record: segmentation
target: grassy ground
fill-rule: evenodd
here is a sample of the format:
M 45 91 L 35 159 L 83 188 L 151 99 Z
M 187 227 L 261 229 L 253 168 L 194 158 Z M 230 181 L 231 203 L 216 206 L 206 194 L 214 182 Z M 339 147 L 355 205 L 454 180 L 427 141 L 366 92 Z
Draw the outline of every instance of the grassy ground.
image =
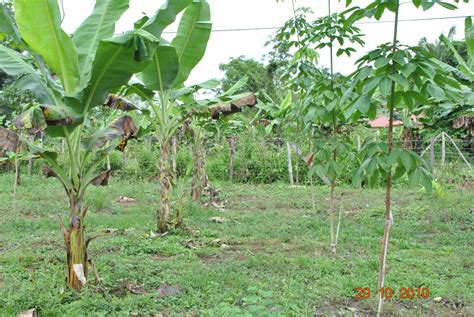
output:
M 12 210 L 11 175 L 0 175 L 0 315 L 15 315 L 24 310 L 36 308 L 42 316 L 97 314 L 126 315 L 130 313 L 147 314 L 217 316 L 295 316 L 372 314 L 376 306 L 376 289 L 379 253 L 384 221 L 384 190 L 345 189 L 344 213 L 337 255 L 333 256 L 328 250 L 327 188 L 316 188 L 317 211 L 311 209 L 311 191 L 307 188 L 290 188 L 285 185 L 262 186 L 218 184 L 228 204 L 224 212 L 194 204 L 187 206 L 186 224 L 189 229 L 152 239 L 147 235 L 154 229 L 158 192 L 157 184 L 144 181 L 122 181 L 114 179 L 109 188 L 91 188 L 88 202 L 93 206 L 86 221 L 88 236 L 100 235 L 112 228 L 113 234 L 91 242 L 89 253 L 97 268 L 101 283 L 90 272 L 88 285 L 80 295 L 65 289 L 64 253 L 58 215 L 67 218 L 67 206 L 64 194 L 56 180 L 24 177 L 18 193 L 17 211 Z M 386 286 L 394 289 L 396 298 L 386 303 L 386 312 L 398 315 L 473 315 L 474 284 L 473 219 L 473 187 L 452 185 L 448 190 L 447 200 L 444 204 L 434 196 L 427 196 L 418 190 L 394 189 L 394 224 L 390 243 Z M 427 287 L 431 291 L 428 299 L 403 300 L 398 298 L 401 287 Z M 373 298 L 360 300 L 354 299 L 356 287 L 371 287 Z M 133 197 L 137 202 L 123 205 L 114 201 L 117 196 Z M 210 217 L 222 217 L 228 220 L 223 223 L 211 222 Z M 166 296 L 165 285 L 177 294 Z

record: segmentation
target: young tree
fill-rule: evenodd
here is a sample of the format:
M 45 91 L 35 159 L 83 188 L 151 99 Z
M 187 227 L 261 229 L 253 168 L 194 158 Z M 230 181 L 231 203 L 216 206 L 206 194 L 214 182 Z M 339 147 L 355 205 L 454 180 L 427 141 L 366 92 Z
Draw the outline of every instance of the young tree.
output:
M 377 112 L 379 103 L 383 99 L 386 103 L 386 108 L 389 112 L 388 144 L 380 142 L 367 142 L 361 151 L 363 162 L 355 176 L 354 183 L 360 183 L 365 174 L 369 179 L 369 183 L 374 184 L 381 179 L 386 181 L 385 216 L 384 234 L 382 244 L 378 289 L 384 289 L 387 255 L 390 231 L 392 223 L 391 200 L 391 189 L 392 181 L 407 174 L 412 184 L 422 183 L 429 192 L 431 188 L 431 175 L 425 162 L 413 152 L 405 149 L 394 147 L 393 124 L 395 113 L 404 109 L 412 111 L 416 105 L 424 105 L 441 100 L 447 96 L 459 102 L 463 103 L 459 83 L 455 80 L 420 48 L 402 45 L 398 40 L 399 9 L 401 4 L 398 0 L 378 0 L 370 3 L 366 8 L 355 11 L 350 20 L 356 20 L 365 17 L 372 17 L 379 20 L 386 10 L 391 11 L 395 16 L 393 39 L 391 43 L 382 44 L 375 50 L 363 56 L 358 62 L 358 70 L 352 75 L 353 86 L 361 96 L 346 108 L 346 117 L 357 111 L 365 115 Z M 436 3 L 449 9 L 455 9 L 454 5 L 442 1 L 412 0 L 413 5 L 428 10 Z M 382 312 L 384 298 L 379 296 L 378 315 Z
M 311 23 L 307 21 L 306 16 L 307 10 L 301 9 L 295 11 L 295 17 L 289 21 L 279 31 L 276 38 L 280 41 L 288 41 L 287 48 L 296 50 L 293 64 L 285 78 L 291 83 L 290 88 L 298 98 L 298 103 L 291 112 L 293 113 L 293 122 L 302 121 L 302 124 L 297 124 L 295 131 L 299 132 L 299 125 L 304 126 L 307 134 L 314 135 L 314 128 L 317 127 L 316 153 L 312 171 L 323 179 L 329 179 L 330 183 L 329 199 L 330 243 L 332 252 L 336 253 L 336 247 L 334 217 L 334 199 L 337 177 L 342 171 L 338 163 L 338 154 L 348 156 L 350 151 L 349 138 L 344 136 L 343 129 L 348 120 L 344 115 L 343 110 L 346 103 L 351 100 L 352 92 L 345 94 L 349 86 L 347 78 L 334 72 L 334 51 L 337 57 L 344 54 L 350 56 L 355 50 L 351 45 L 358 44 L 363 45 L 360 32 L 346 16 L 355 9 L 350 9 L 339 14 L 332 14 L 330 1 L 328 1 L 328 16 L 320 18 Z M 330 67 L 329 71 L 318 69 L 315 64 L 318 51 L 327 47 L 330 52 Z
M 50 136 L 64 139 L 67 146 L 68 163 L 66 168 L 57 162 L 58 152 L 51 149 L 42 148 L 30 143 L 29 150 L 45 159 L 65 189 L 70 204 L 68 229 L 61 222 L 67 254 L 67 285 L 78 290 L 86 283 L 87 273 L 87 246 L 90 240 L 85 239 L 84 222 L 87 212 L 83 202 L 87 188 L 92 183 L 97 183 L 108 171 L 98 174 L 96 170 L 101 166 L 109 151 L 115 148 L 119 140 L 127 140 L 136 133 L 136 128 L 130 116 L 121 117 L 106 129 L 93 133 L 84 128 L 91 115 L 91 110 L 105 102 L 109 92 L 127 83 L 134 73 L 142 72 L 150 62 L 159 41 L 159 32 L 155 32 L 153 37 L 146 29 L 140 27 L 113 38 L 115 23 L 128 8 L 129 0 L 119 0 L 97 1 L 92 13 L 80 26 L 71 38 L 61 28 L 61 16 L 58 2 L 54 0 L 14 0 L 14 7 L 16 26 L 10 23 L 12 39 L 25 45 L 28 55 L 20 54 L 13 50 L 4 46 L 0 46 L 0 68 L 11 76 L 18 76 L 14 87 L 31 90 L 41 104 L 30 108 L 15 120 L 17 127 L 27 129 L 31 132 L 44 131 Z M 161 9 L 156 16 L 147 23 L 158 29 L 171 23 L 175 14 L 171 12 L 164 16 Z

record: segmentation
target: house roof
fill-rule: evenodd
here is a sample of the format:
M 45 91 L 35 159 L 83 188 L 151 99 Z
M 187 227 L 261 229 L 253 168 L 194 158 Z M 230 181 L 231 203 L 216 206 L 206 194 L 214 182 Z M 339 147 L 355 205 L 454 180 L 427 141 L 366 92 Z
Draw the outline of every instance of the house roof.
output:
M 389 117 L 383 116 L 379 117 L 374 120 L 371 120 L 368 122 L 371 128 L 388 128 L 389 126 Z M 411 119 L 414 123 L 419 124 L 419 119 L 423 117 L 422 115 L 416 116 L 418 115 L 413 115 L 412 114 Z M 403 122 L 399 120 L 394 120 L 393 122 L 393 126 L 399 126 L 403 125 Z

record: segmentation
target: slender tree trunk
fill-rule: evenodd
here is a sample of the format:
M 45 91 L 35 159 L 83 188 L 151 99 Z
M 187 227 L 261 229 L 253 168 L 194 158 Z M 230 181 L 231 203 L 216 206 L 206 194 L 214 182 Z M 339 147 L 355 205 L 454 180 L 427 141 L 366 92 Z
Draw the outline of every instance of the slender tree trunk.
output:
M 16 201 L 17 193 L 17 186 L 20 185 L 21 180 L 20 176 L 20 172 L 19 161 L 18 157 L 15 157 L 14 163 L 15 169 L 15 176 L 13 188 L 13 207 L 14 211 L 16 211 L 17 199 Z
M 169 194 L 170 188 L 170 183 L 168 166 L 169 162 L 168 163 L 170 148 L 170 141 L 168 140 L 164 142 L 161 150 L 160 163 L 160 176 L 161 190 L 160 195 L 161 203 L 161 207 L 158 213 L 157 220 L 157 228 L 159 232 L 164 233 L 169 230 L 170 214 Z
M 287 153 L 288 169 L 290 184 L 292 187 L 294 184 L 293 173 L 292 158 L 291 147 L 289 142 L 285 142 L 287 143 Z
M 64 240 L 67 254 L 67 283 L 68 287 L 79 290 L 84 286 L 87 280 L 88 265 L 87 252 L 87 243 L 85 239 L 83 222 L 86 214 L 81 214 L 82 199 L 80 199 L 75 201 L 74 200 L 70 202 L 71 206 L 71 212 L 69 224 L 69 228 L 67 230 L 63 227 Z
M 384 288 L 386 267 L 386 263 L 388 248 L 391 224 L 392 223 L 391 210 L 391 188 L 392 174 L 390 169 L 387 176 L 385 206 L 385 217 L 384 234 L 382 243 L 380 267 L 378 281 L 378 289 Z M 389 120 L 389 134 L 388 154 L 389 156 L 393 149 L 393 120 L 394 114 L 395 92 L 395 82 L 392 82 L 389 106 L 390 113 Z M 394 29 L 393 50 L 395 53 L 396 48 L 398 28 L 399 6 L 399 0 L 396 1 L 395 22 Z M 379 298 L 377 315 L 380 316 L 383 310 L 383 304 L 384 300 L 381 295 Z M 391 65 L 394 72 L 395 72 L 395 65 Z
M 200 164 L 200 168 L 201 184 L 203 189 L 206 188 L 210 188 L 211 186 L 207 173 L 206 158 L 206 153 L 205 144 L 206 140 L 202 138 L 200 146 L 200 161 L 199 159 Z
M 200 152 L 200 148 L 199 150 L 200 144 L 200 140 L 195 140 L 193 144 L 191 145 L 192 149 L 193 159 L 193 172 L 191 188 L 191 193 L 192 199 L 197 202 L 200 198 L 202 189 L 201 186 L 202 184 L 200 180 L 201 180 L 200 171 L 201 173 Z
M 229 179 L 232 183 L 234 176 L 234 171 L 235 153 L 235 139 L 234 137 L 230 137 L 228 140 L 230 148 L 230 154 L 229 173 Z
M 330 189 L 329 201 L 330 217 L 330 233 L 331 249 L 332 253 L 336 253 L 335 233 L 334 229 L 335 219 L 334 213 L 335 209 L 334 206 L 334 195 L 336 184 L 336 177 L 335 177 L 331 180 Z
M 314 185 L 313 175 L 311 175 L 309 181 L 310 179 L 310 184 L 312 199 L 312 209 L 314 213 L 316 210 L 316 196 L 315 192 Z M 310 156 L 313 152 L 313 143 L 314 131 L 312 131 L 309 140 L 309 150 Z

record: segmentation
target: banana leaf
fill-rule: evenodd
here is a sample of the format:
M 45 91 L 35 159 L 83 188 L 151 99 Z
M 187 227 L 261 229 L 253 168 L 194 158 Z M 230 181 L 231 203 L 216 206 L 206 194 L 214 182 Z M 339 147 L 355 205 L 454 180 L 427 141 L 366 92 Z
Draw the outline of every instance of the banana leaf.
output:
M 118 119 L 109 126 L 82 140 L 82 143 L 84 150 L 89 151 L 95 148 L 100 148 L 104 146 L 107 142 L 114 140 L 121 139 L 125 142 L 134 137 L 135 137 L 135 134 L 138 130 L 131 116 L 123 116 Z
M 87 87 L 83 92 L 80 112 L 85 113 L 91 109 L 104 103 L 108 95 L 112 90 L 127 84 L 133 74 L 140 72 L 148 65 L 151 59 L 145 56 L 153 56 L 159 41 L 150 34 L 144 31 L 127 32 L 124 35 L 110 39 L 101 41 L 97 50 L 92 70 L 91 78 Z M 139 38 L 141 45 L 135 46 Z
M 81 85 L 83 86 L 89 81 L 92 64 L 100 41 L 112 37 L 115 30 L 115 24 L 126 10 L 129 8 L 129 0 L 96 0 L 96 3 L 92 13 L 79 27 L 75 32 L 73 36 L 73 41 L 77 50 L 80 71 Z
M 212 28 L 210 6 L 205 0 L 194 0 L 191 5 L 188 6 L 184 13 L 179 25 L 177 35 L 172 42 L 172 46 L 176 48 L 179 64 L 179 72 L 177 78 L 175 79 L 174 86 L 177 87 L 184 83 L 188 78 L 191 72 L 204 56 L 210 36 Z
M 43 57 L 48 66 L 59 75 L 65 91 L 69 95 L 74 93 L 78 85 L 80 77 L 77 53 L 72 39 L 61 29 L 61 14 L 57 0 L 14 0 L 15 17 L 21 36 L 31 49 Z

